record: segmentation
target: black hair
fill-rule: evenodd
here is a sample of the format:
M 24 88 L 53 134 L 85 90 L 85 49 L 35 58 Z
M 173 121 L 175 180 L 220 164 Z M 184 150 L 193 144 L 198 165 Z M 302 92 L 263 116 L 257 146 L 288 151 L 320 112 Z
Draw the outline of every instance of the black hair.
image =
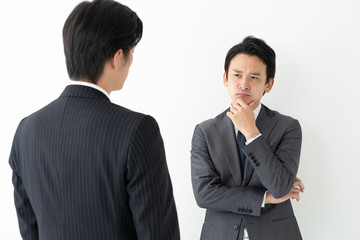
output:
M 261 59 L 266 66 L 266 75 L 267 73 L 266 83 L 270 82 L 270 78 L 275 78 L 276 62 L 275 64 L 276 55 L 273 49 L 265 43 L 262 39 L 256 38 L 252 36 L 248 36 L 240 43 L 232 47 L 227 53 L 224 66 L 226 74 L 226 78 L 228 78 L 228 72 L 231 60 L 238 54 L 244 54 L 252 56 L 256 56 Z
M 112 0 L 95 0 L 92 2 L 84 1 L 77 5 L 66 20 L 63 29 L 63 42 L 67 68 L 70 79 L 75 80 L 85 79 L 96 84 L 104 69 L 105 63 L 121 48 L 126 58 L 127 58 L 130 50 L 141 40 L 143 28 L 142 22 L 135 12 L 128 7 Z

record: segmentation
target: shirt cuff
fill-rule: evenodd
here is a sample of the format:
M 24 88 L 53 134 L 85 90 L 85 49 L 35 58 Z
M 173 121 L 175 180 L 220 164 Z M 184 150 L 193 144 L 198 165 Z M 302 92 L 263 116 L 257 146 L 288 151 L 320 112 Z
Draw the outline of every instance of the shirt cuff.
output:
M 258 135 L 253 136 L 250 140 L 245 142 L 246 145 L 250 144 L 250 143 L 262 135 L 261 133 Z
M 267 191 L 265 191 L 263 201 L 261 207 L 264 208 L 265 207 L 265 203 Z

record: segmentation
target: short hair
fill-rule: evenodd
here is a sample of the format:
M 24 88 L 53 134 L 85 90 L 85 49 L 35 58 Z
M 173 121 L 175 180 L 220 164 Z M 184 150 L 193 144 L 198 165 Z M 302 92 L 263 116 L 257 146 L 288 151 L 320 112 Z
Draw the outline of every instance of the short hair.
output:
M 115 53 L 121 48 L 126 59 L 127 59 L 130 50 L 141 40 L 143 28 L 142 22 L 135 12 L 128 7 L 112 0 L 95 0 L 92 2 L 84 1 L 77 5 L 68 17 L 63 28 L 63 42 L 67 69 L 70 79 L 75 80 L 86 79 L 96 84 L 100 76 L 103 72 L 106 61 L 110 60 Z
M 231 60 L 238 54 L 244 54 L 252 56 L 257 56 L 266 66 L 266 75 L 267 73 L 266 83 L 270 82 L 270 78 L 275 78 L 276 62 L 275 64 L 276 55 L 273 49 L 265 43 L 262 39 L 256 38 L 252 36 L 248 36 L 240 43 L 232 47 L 227 53 L 224 66 L 226 74 L 226 78 L 228 78 L 228 72 Z

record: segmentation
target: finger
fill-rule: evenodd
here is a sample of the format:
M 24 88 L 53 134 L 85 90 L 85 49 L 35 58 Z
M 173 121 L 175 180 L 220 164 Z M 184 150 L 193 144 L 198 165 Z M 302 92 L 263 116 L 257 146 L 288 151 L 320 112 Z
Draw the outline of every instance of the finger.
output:
M 231 107 L 236 110 L 240 110 L 241 109 L 241 105 L 240 104 L 236 102 L 237 103 L 233 103 L 232 102 Z
M 294 180 L 294 184 L 301 182 L 302 181 L 298 178 L 297 178 Z
M 292 198 L 293 199 L 299 196 L 300 192 L 300 189 L 296 188 L 292 188 L 289 192 L 287 196 L 288 198 Z
M 301 191 L 302 192 L 304 192 L 305 188 L 305 185 L 301 180 L 299 184 Z
M 297 186 L 303 185 L 302 181 L 298 178 L 297 177 L 294 181 L 293 185 L 299 185 Z
M 292 193 L 297 197 L 295 197 L 298 202 L 300 199 L 300 190 L 297 191 Z
M 226 113 L 229 118 L 233 121 L 234 121 L 234 117 L 235 115 L 231 112 L 229 111 Z
M 300 192 L 304 192 L 305 188 L 305 186 L 301 180 L 297 180 L 299 181 L 295 181 L 293 185 L 293 188 L 298 188 L 302 191 Z
M 305 186 L 301 181 L 299 186 L 301 190 L 301 192 L 304 192 L 305 188 Z
M 293 184 L 292 188 L 294 189 L 298 189 L 302 191 L 303 191 L 300 184 Z
M 301 190 L 298 188 L 292 188 L 290 192 L 292 194 L 300 194 Z
M 235 116 L 233 115 L 237 113 L 237 110 L 235 108 L 231 107 L 230 108 L 228 112 L 229 113 L 233 116 Z
M 298 202 L 300 199 L 300 192 L 296 193 L 297 192 L 292 192 L 290 195 L 291 199 L 296 199 Z
M 296 199 L 296 201 L 299 201 L 300 199 L 300 197 L 293 197 L 290 199 Z
M 239 98 L 238 98 L 236 102 L 240 107 L 247 107 L 248 105 L 243 99 Z

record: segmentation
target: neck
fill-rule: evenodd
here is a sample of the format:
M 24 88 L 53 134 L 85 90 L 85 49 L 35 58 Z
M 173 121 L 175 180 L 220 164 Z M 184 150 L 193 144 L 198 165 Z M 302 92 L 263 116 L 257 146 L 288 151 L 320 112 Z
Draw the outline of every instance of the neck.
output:
M 112 91 L 108 85 L 109 84 L 105 84 L 107 83 L 99 80 L 97 84 L 97 85 L 103 89 L 104 89 L 109 95 Z

